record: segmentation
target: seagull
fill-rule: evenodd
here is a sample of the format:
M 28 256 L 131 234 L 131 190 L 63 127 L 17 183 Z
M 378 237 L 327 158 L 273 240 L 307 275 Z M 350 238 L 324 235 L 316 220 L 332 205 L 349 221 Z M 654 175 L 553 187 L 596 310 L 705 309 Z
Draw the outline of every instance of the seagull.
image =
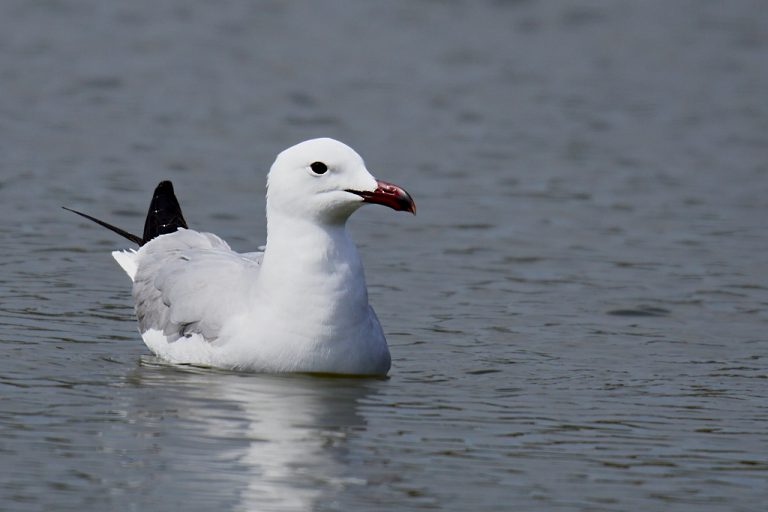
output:
M 112 256 L 134 282 L 132 291 L 140 334 L 148 348 L 160 358 L 173 363 L 272 373 L 290 372 L 385 376 L 390 369 L 391 357 L 381 325 L 369 302 L 362 263 L 345 225 L 349 216 L 366 203 L 385 205 L 397 211 L 417 212 L 412 197 L 399 186 L 373 178 L 359 154 L 343 143 L 326 137 L 304 141 L 279 153 L 268 174 L 266 199 L 267 243 L 260 252 L 237 253 L 217 235 L 188 228 L 170 181 L 163 181 L 156 187 L 147 216 L 142 238 L 79 211 L 67 209 L 117 233 L 140 246 L 136 249 L 113 251 Z

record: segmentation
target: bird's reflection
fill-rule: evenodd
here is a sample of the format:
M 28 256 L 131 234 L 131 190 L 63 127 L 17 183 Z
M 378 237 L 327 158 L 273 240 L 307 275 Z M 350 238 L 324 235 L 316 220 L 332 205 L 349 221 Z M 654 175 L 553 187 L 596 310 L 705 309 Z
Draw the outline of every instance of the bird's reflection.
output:
M 214 505 L 237 503 L 237 510 L 314 510 L 320 501 L 333 500 L 335 494 L 350 486 L 366 484 L 347 464 L 350 456 L 349 441 L 366 429 L 366 420 L 360 412 L 360 404 L 387 384 L 383 380 L 242 374 L 165 365 L 147 357 L 128 377 L 128 383 L 141 393 L 126 395 L 137 397 L 140 403 L 127 403 L 124 413 L 137 429 L 156 438 L 161 438 L 151 456 L 156 459 L 150 467 L 173 469 L 177 476 L 169 479 L 178 493 L 200 495 L 200 499 Z M 208 488 L 196 488 L 191 482 L 204 482 Z

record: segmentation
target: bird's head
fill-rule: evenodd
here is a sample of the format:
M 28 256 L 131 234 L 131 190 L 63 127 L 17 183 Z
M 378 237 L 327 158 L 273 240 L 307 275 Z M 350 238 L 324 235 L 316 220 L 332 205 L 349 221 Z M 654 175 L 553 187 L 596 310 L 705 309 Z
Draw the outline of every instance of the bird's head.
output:
M 320 222 L 343 223 L 358 208 L 366 203 L 375 203 L 384 205 L 399 211 L 408 211 L 415 214 L 416 209 L 414 201 L 408 193 L 400 187 L 374 178 L 367 169 L 363 160 L 352 148 L 338 141 L 328 138 L 319 138 L 302 142 L 285 150 L 278 155 L 270 170 L 268 178 L 267 211 L 286 215 L 313 218 Z

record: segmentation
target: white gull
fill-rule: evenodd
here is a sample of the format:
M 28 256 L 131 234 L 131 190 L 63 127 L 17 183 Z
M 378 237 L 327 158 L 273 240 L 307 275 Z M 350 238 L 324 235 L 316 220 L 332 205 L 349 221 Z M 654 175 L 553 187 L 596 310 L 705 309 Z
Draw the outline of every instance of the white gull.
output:
M 155 191 L 142 238 L 76 211 L 141 245 L 138 250 L 113 251 L 113 256 L 133 281 L 133 296 L 142 339 L 154 354 L 170 362 L 267 372 L 308 372 L 368 375 L 385 375 L 390 367 L 390 353 L 380 324 L 369 303 L 363 268 L 355 246 L 346 228 L 346 221 L 363 203 L 379 203 L 397 210 L 415 212 L 414 200 L 400 187 L 373 178 L 360 156 L 351 148 L 331 138 L 307 140 L 280 153 L 269 171 L 267 190 L 267 241 L 263 252 L 237 254 L 217 235 L 188 229 L 169 182 L 162 182 Z

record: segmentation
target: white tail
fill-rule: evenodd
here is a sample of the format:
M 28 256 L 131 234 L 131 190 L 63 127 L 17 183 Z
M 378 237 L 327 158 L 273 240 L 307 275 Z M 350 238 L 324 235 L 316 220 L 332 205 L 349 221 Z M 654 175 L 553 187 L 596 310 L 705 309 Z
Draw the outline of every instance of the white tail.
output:
M 138 254 L 136 250 L 131 249 L 129 250 L 112 251 L 112 256 L 129 276 L 133 282 L 134 281 L 138 266 Z

